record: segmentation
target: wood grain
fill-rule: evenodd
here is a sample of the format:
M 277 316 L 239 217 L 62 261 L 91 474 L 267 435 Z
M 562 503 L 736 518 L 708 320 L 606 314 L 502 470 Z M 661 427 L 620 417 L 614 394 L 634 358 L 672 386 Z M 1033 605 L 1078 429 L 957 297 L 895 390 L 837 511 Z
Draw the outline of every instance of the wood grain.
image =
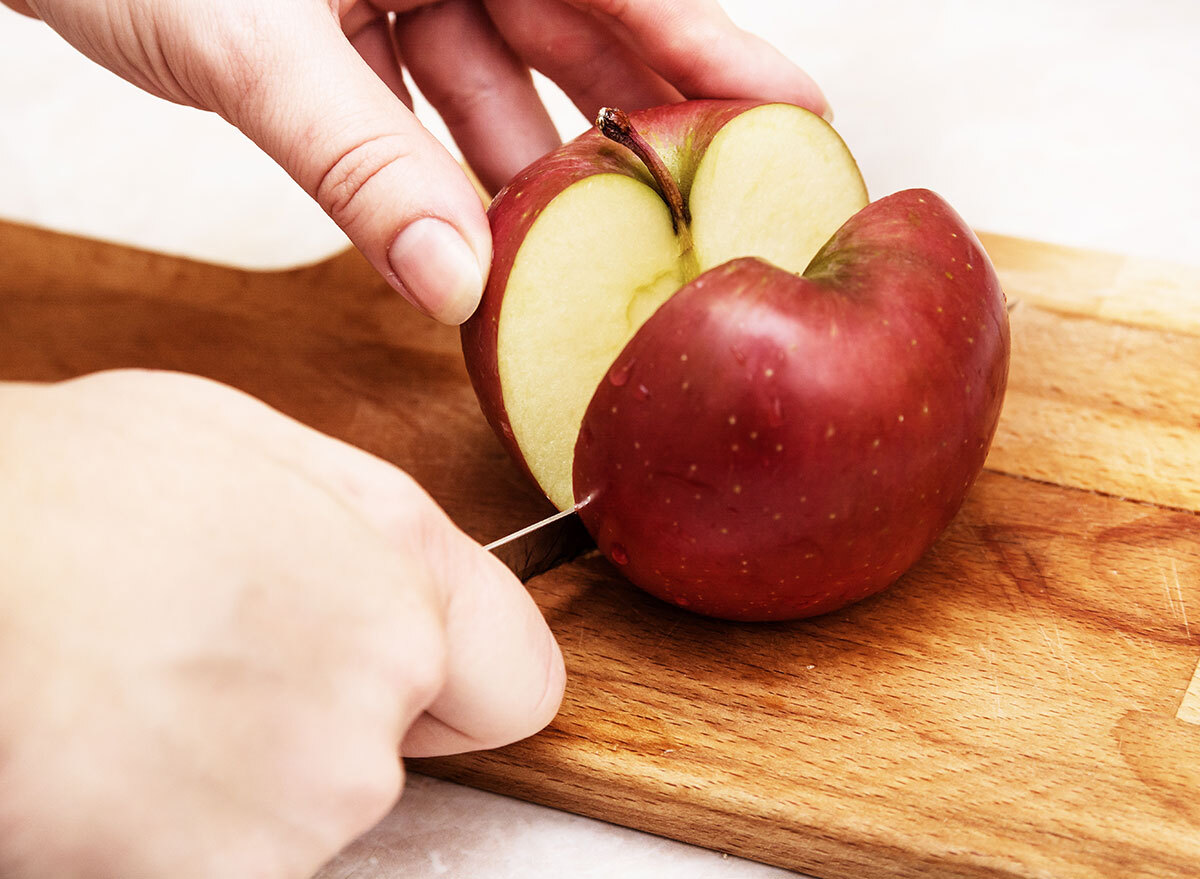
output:
M 1200 730 L 1195 678 L 1200 657 L 1200 400 L 1200 287 L 1195 270 L 1134 266 L 1121 258 L 985 236 L 1010 296 L 1023 302 L 1013 317 L 1014 361 L 1006 411 L 986 472 L 946 535 L 900 584 L 873 600 L 818 620 L 784 625 L 734 625 L 705 620 L 659 604 L 625 584 L 605 561 L 591 557 L 556 569 L 530 583 L 564 648 L 571 675 L 565 708 L 547 732 L 504 750 L 419 764 L 424 771 L 827 877 L 1186 877 L 1200 865 Z M 102 368 L 140 366 L 189 370 L 240 386 L 293 416 L 410 469 L 470 534 L 488 540 L 545 514 L 548 505 L 517 477 L 482 420 L 462 369 L 455 332 L 415 317 L 353 254 L 287 273 L 251 274 L 0 223 L 0 379 L 54 380 Z
M 548 733 L 502 752 L 443 760 L 423 770 L 825 876 L 1189 876 L 1200 859 L 1200 729 L 1175 720 L 1199 652 L 1182 608 L 1200 606 L 1200 524 L 1196 516 L 988 473 L 939 545 L 898 585 L 878 598 L 817 621 L 775 626 L 733 626 L 675 613 L 621 584 L 604 561 L 587 559 L 530 584 L 564 644 L 572 683 L 566 708 Z
M 1012 313 L 1013 354 L 1004 412 L 987 464 L 992 470 L 1179 508 L 1200 510 L 1200 336 L 1152 330 L 1024 306 Z
M 1200 662 L 1197 667 L 1176 715 L 1177 719 L 1187 723 L 1200 724 Z
M 1200 268 L 1044 243 L 1033 244 L 1027 240 L 1008 236 L 982 234 L 981 239 L 999 272 L 1004 287 L 1010 297 L 1061 314 L 1096 318 L 1109 322 L 1200 336 Z

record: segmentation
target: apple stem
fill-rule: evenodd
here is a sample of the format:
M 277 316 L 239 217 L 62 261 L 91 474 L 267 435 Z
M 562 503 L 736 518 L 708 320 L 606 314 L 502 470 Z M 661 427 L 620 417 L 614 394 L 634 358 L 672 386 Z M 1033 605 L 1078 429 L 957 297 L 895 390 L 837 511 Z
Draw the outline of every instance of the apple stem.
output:
M 596 126 L 605 137 L 629 149 L 643 162 L 653 178 L 670 210 L 674 230 L 681 240 L 681 251 L 688 254 L 691 250 L 690 212 L 677 183 L 661 158 L 636 129 L 626 113 L 618 108 L 601 108 L 596 121 Z

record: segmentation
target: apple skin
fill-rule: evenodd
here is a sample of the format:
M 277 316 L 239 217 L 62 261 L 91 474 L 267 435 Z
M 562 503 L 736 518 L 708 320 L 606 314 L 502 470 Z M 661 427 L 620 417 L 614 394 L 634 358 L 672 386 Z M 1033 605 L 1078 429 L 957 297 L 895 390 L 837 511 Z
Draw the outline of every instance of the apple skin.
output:
M 800 278 L 757 259 L 737 259 L 700 275 L 657 310 L 624 348 L 590 402 L 576 446 L 573 478 L 576 498 L 592 498 L 580 514 L 599 547 L 630 581 L 661 599 L 703 614 L 734 620 L 782 620 L 823 614 L 880 591 L 900 577 L 932 544 L 956 513 L 983 465 L 1000 413 L 1007 377 L 1010 341 L 1005 299 L 991 264 L 976 237 L 953 209 L 931 191 L 909 190 L 874 202 L 844 224 Z
M 520 246 L 539 214 L 560 193 L 575 182 L 597 174 L 621 174 L 653 184 L 646 168 L 632 153 L 604 137 L 597 129 L 593 128 L 529 165 L 496 195 L 487 211 L 493 238 L 493 260 L 479 309 L 461 328 L 461 342 L 468 373 L 486 419 L 517 466 L 536 485 L 515 438 L 504 401 L 498 370 L 497 350 L 499 322 L 504 294 Z M 692 172 L 709 144 L 724 125 L 745 111 L 771 102 L 742 100 L 695 100 L 629 113 L 631 121 L 666 162 L 689 173 L 675 174 L 686 200 L 689 193 Z

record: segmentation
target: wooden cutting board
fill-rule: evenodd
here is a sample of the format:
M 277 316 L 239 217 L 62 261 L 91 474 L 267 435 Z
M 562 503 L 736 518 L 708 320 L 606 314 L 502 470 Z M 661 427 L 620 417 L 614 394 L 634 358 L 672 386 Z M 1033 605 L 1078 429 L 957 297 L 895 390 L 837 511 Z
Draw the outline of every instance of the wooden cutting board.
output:
M 414 769 L 825 877 L 1195 877 L 1200 868 L 1200 271 L 992 236 L 984 239 L 1016 308 L 1010 393 L 988 468 L 948 533 L 898 585 L 874 599 L 825 618 L 784 625 L 734 625 L 702 619 L 657 603 L 626 584 L 603 559 L 587 558 L 559 567 L 529 584 L 564 648 L 571 681 L 561 715 L 545 733 L 500 751 L 418 763 Z M 455 333 L 414 316 L 354 254 L 284 273 L 258 275 L 0 223 L 0 379 L 51 380 L 118 365 L 181 369 L 228 381 L 303 421 L 410 469 L 470 534 L 492 539 L 548 512 L 548 505 L 513 472 L 480 416 L 462 368 Z

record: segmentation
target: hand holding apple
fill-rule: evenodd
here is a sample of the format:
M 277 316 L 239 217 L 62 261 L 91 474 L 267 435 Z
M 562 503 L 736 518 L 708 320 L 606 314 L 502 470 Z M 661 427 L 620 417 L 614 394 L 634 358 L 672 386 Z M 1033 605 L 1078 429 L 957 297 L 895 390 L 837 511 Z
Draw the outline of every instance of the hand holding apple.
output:
M 491 206 L 496 260 L 481 310 L 464 328 L 464 350 L 485 413 L 513 455 L 561 509 L 588 497 L 580 515 L 606 555 L 637 585 L 667 600 L 703 613 L 734 619 L 784 619 L 823 613 L 882 589 L 899 577 L 933 542 L 960 506 L 983 463 L 998 418 L 1006 380 L 1009 344 L 1004 297 L 985 253 L 963 220 L 933 192 L 910 190 L 869 205 L 856 165 L 836 133 L 815 115 L 789 105 L 736 102 L 694 102 L 601 119 L 603 125 L 525 169 Z

